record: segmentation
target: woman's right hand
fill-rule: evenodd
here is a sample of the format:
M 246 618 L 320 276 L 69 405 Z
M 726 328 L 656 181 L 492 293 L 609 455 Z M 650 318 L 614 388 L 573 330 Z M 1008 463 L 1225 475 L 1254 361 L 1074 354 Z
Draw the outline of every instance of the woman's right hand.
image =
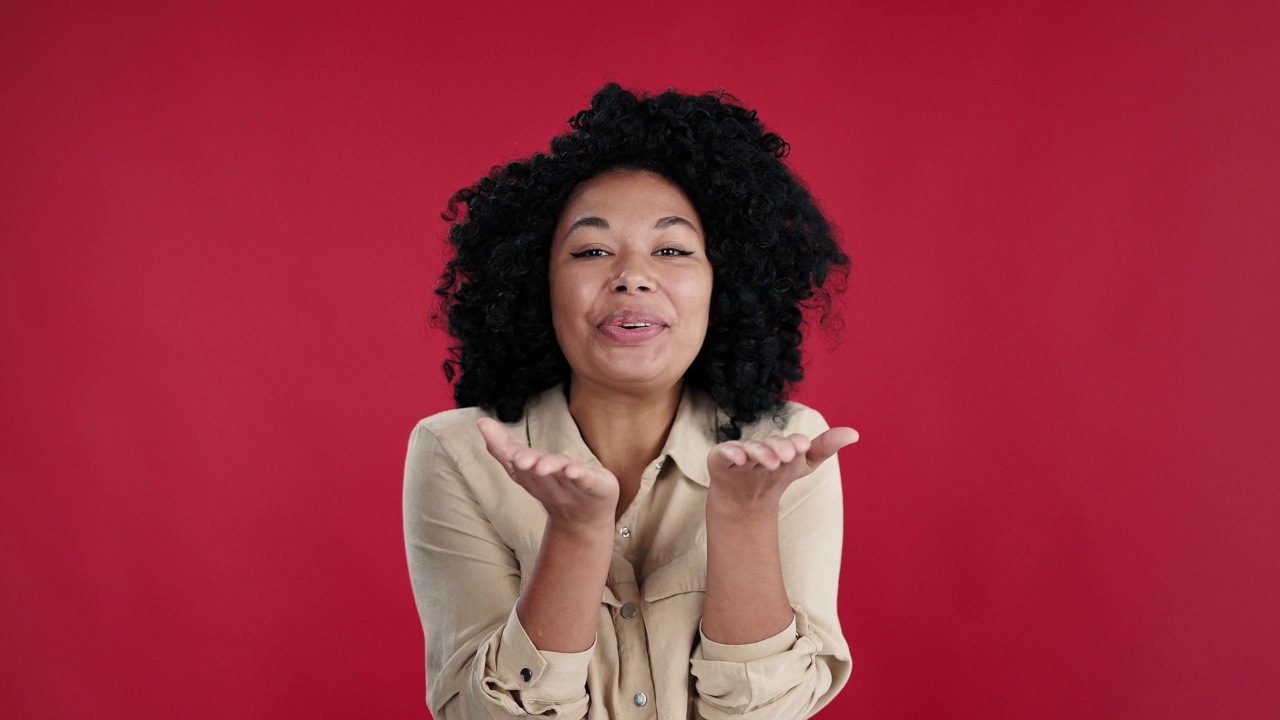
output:
M 527 491 L 545 507 L 550 522 L 564 529 L 607 527 L 611 534 L 619 493 L 619 484 L 615 476 L 605 468 L 575 461 L 563 455 L 544 453 L 514 441 L 503 424 L 492 418 L 481 418 L 476 425 L 486 441 L 487 451 L 501 463 L 513 480 Z

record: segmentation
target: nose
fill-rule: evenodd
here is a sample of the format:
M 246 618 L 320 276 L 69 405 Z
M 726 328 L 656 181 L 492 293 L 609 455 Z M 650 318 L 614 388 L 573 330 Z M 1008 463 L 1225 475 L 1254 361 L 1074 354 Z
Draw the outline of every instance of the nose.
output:
M 620 258 L 617 274 L 611 282 L 614 292 L 629 293 L 649 292 L 656 288 L 652 269 L 646 258 L 636 258 L 628 256 Z

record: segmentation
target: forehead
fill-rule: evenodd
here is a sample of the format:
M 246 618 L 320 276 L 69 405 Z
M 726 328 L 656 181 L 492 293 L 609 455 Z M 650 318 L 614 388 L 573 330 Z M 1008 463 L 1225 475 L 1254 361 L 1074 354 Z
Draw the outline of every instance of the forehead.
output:
M 699 222 L 696 211 L 686 195 L 678 186 L 660 175 L 649 171 L 625 169 L 604 173 L 581 183 L 572 193 L 561 215 L 560 223 L 562 227 L 582 217 L 597 216 L 613 222 L 625 222 L 629 220 L 652 223 L 654 219 L 673 215 L 683 217 L 698 226 Z

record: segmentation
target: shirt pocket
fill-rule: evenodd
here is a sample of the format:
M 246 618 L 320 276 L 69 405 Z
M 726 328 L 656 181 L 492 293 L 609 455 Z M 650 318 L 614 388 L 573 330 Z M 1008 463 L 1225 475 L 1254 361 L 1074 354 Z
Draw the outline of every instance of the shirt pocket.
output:
M 602 604 L 603 604 L 615 609 L 622 607 L 623 603 L 617 596 L 612 588 L 607 585 L 603 589 Z
M 651 573 L 646 579 L 642 591 L 642 597 L 646 603 L 657 602 L 680 594 L 705 592 L 706 584 L 707 549 L 705 544 L 699 544 Z

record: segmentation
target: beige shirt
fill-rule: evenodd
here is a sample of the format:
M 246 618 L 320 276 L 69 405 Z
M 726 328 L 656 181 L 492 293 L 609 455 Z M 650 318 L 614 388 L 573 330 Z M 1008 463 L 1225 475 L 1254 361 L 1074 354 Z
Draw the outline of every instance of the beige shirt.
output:
M 429 709 L 440 720 L 540 715 L 558 718 L 806 718 L 826 704 L 847 681 L 852 665 L 836 612 L 843 519 L 839 470 L 835 457 L 785 491 L 780 508 L 780 543 L 785 587 L 796 618 L 781 634 L 750 645 L 724 645 L 706 640 L 700 630 L 707 561 L 705 507 L 709 479 L 706 458 L 714 443 L 714 427 L 725 419 L 707 395 L 686 389 L 664 449 L 643 474 L 638 494 L 616 523 L 614 552 L 600 607 L 594 647 L 578 654 L 538 651 L 521 625 L 514 608 L 536 560 L 547 514 L 539 502 L 513 482 L 488 452 L 475 424 L 485 413 L 475 407 L 448 411 L 420 421 L 411 437 L 406 465 L 404 515 L 409 571 L 425 635 Z M 507 426 L 513 438 L 538 449 L 599 465 L 570 416 L 563 388 L 554 388 L 529 401 L 524 418 Z M 817 411 L 788 402 L 785 428 L 766 420 L 744 429 L 743 439 L 798 431 L 812 438 L 828 427 Z

